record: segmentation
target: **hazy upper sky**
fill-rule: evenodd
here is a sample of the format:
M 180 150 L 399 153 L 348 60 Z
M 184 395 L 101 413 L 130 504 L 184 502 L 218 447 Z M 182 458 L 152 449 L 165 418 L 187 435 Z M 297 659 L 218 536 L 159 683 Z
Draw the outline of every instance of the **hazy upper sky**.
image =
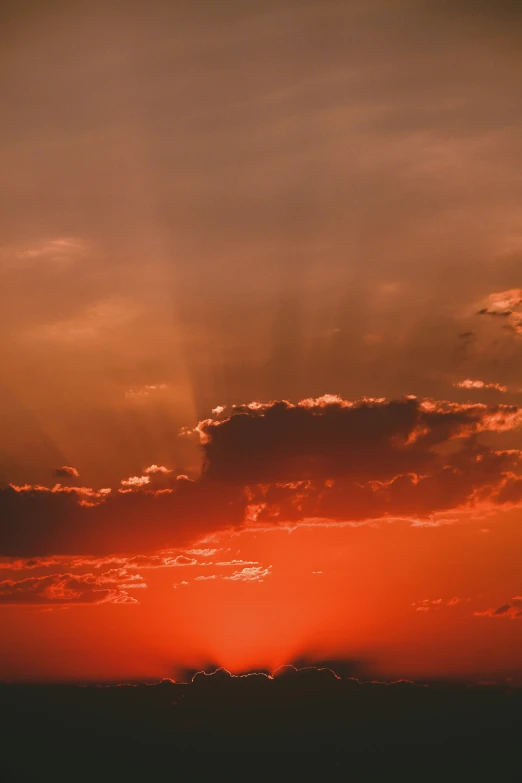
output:
M 6 1 L 0 11 L 1 168 L 0 213 L 0 439 L 0 485 L 52 484 L 75 476 L 55 472 L 63 466 L 73 467 L 84 487 L 112 487 L 156 464 L 197 478 L 204 454 L 196 438 L 178 436 L 219 406 L 336 395 L 346 399 L 419 397 L 517 405 L 522 402 L 522 133 L 522 7 L 519 2 L 456 0 L 206 0 L 102 2 Z M 520 447 L 515 425 L 503 426 L 505 447 Z M 506 600 L 520 594 L 521 586 L 499 587 Z M 451 454 L 453 434 L 435 442 Z M 429 598 L 420 592 L 407 597 L 407 606 Z M 425 436 L 412 425 L 409 444 Z M 483 421 L 474 432 L 496 429 Z
M 87 479 L 98 482 L 159 458 L 176 459 L 186 467 L 197 458 L 174 440 L 178 430 L 221 404 L 337 393 L 350 397 L 419 394 L 446 397 L 453 380 L 469 376 L 518 385 L 520 343 L 497 323 L 473 318 L 479 303 L 492 293 L 519 286 L 521 251 L 521 17 L 517 2 L 233 2 L 3 3 L 1 71 L 3 96 L 1 224 L 2 434 L 7 447 L 1 468 L 3 480 L 44 480 L 55 462 L 78 463 Z

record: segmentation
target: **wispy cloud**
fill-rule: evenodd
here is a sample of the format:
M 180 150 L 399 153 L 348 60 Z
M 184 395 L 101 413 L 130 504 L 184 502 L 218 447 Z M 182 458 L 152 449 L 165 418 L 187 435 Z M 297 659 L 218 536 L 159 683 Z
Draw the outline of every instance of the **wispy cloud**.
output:
M 515 596 L 508 602 L 497 608 L 489 608 L 485 610 L 474 612 L 475 616 L 511 619 L 522 619 L 522 596 Z
M 218 574 L 200 575 L 196 577 L 194 581 L 210 581 L 217 580 L 251 582 L 261 582 L 272 573 L 272 565 L 266 567 L 258 566 L 245 567 L 242 569 L 231 574 Z
M 15 604 L 38 605 L 99 603 L 133 604 L 138 603 L 137 599 L 128 595 L 128 590 L 143 589 L 147 587 L 140 575 L 127 572 L 125 568 L 116 568 L 100 574 L 76 574 L 68 573 L 34 577 L 19 580 L 9 579 L 0 581 L 0 604 Z
M 505 319 L 505 327 L 516 334 L 522 334 L 522 289 L 519 288 L 491 294 L 487 299 L 483 306 L 478 310 L 478 315 L 487 316 L 498 318 Z
M 507 386 L 497 383 L 489 383 L 479 380 L 466 379 L 452 384 L 457 388 L 461 388 L 471 390 L 476 390 L 489 389 L 497 391 L 501 393 L 505 393 L 509 390 Z

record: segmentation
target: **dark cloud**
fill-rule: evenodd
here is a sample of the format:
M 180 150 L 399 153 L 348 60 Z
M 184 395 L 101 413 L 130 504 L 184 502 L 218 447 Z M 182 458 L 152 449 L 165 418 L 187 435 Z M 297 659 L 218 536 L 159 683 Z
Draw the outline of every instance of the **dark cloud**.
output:
M 296 522 L 308 518 L 353 521 L 401 516 L 426 520 L 434 513 L 483 503 L 516 504 L 522 500 L 521 456 L 517 449 L 497 450 L 479 443 L 478 434 L 505 432 L 515 429 L 522 420 L 522 412 L 517 406 L 448 403 L 408 398 L 399 401 L 365 400 L 352 404 L 333 395 L 292 405 L 286 401 L 233 408 L 231 416 L 201 422 L 197 428 L 205 458 L 203 473 L 196 481 L 157 470 L 123 480 L 118 490 L 71 487 L 11 486 L 0 490 L 0 556 L 13 558 L 46 557 L 69 555 L 145 554 L 187 544 L 210 532 L 254 522 Z M 194 563 L 184 555 L 160 560 L 157 565 Z
M 259 483 L 347 477 L 354 481 L 387 480 L 407 472 L 422 473 L 430 470 L 440 462 L 438 449 L 458 438 L 469 444 L 476 433 L 483 430 L 509 429 L 522 421 L 522 414 L 516 406 L 461 405 L 454 403 L 437 403 L 410 398 L 389 402 L 374 400 L 348 403 L 338 398 L 326 397 L 294 404 L 283 402 L 237 407 L 228 419 L 204 422 L 199 426 L 205 455 L 205 474 L 214 480 Z M 513 416 L 513 425 L 508 423 Z
M 311 481 L 283 484 L 274 484 L 252 488 L 252 504 L 259 504 L 255 519 L 259 522 L 298 521 L 304 518 L 358 521 L 394 517 L 429 519 L 430 515 L 464 507 L 482 501 L 502 502 L 506 496 L 510 482 L 505 473 L 513 463 L 511 457 L 504 458 L 500 456 L 481 465 L 482 460 L 473 463 L 473 456 L 464 470 L 454 461 L 423 476 L 415 474 L 402 474 L 386 482 L 370 481 L 363 483 L 344 478 L 333 481 Z M 511 493 L 511 502 L 517 502 L 522 496 L 520 490 L 516 495 Z
M 487 315 L 497 317 L 508 317 L 512 315 L 512 310 L 506 310 L 500 311 L 490 310 L 487 308 L 483 308 L 478 311 L 477 315 Z
M 59 557 L 49 557 L 47 558 L 35 558 L 10 560 L 6 559 L 0 560 L 0 570 L 11 570 L 15 571 L 26 570 L 42 569 L 57 565 L 61 562 Z
M 84 504 L 80 493 L 34 488 L 15 489 L 11 487 L 0 490 L 0 552 L 5 556 L 15 557 L 78 554 L 108 554 L 120 552 L 140 553 L 169 548 L 174 542 L 190 541 L 209 531 L 236 524 L 242 520 L 246 501 L 241 488 L 204 480 L 196 482 L 180 479 L 169 493 L 134 490 L 124 494 L 116 493 L 97 498 L 98 504 Z
M 512 601 L 506 603 L 495 609 L 491 608 L 481 611 L 475 612 L 475 616 L 494 617 L 492 618 L 498 617 L 512 619 L 522 619 L 522 596 L 516 596 L 510 600 Z

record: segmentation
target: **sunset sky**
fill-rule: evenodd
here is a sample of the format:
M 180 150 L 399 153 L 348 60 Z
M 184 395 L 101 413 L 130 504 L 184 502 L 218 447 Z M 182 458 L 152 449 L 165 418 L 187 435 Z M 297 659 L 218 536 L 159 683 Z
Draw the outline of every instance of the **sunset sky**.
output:
M 514 0 L 199 0 L 103 2 L 6 0 L 0 11 L 1 146 L 0 235 L 0 625 L 0 680 L 125 680 L 183 677 L 184 672 L 217 665 L 240 671 L 303 661 L 337 661 L 355 676 L 522 682 L 522 102 L 522 5 Z

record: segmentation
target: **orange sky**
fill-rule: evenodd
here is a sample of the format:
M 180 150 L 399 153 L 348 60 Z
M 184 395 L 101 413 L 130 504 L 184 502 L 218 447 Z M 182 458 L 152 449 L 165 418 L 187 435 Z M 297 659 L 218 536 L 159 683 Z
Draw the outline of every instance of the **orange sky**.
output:
M 3 645 L 0 661 L 5 678 L 127 679 L 182 676 L 182 671 L 208 665 L 224 665 L 234 669 L 272 668 L 289 661 L 346 659 L 354 674 L 387 677 L 461 677 L 481 680 L 520 677 L 521 634 L 519 622 L 501 617 L 475 616 L 476 612 L 499 606 L 518 589 L 521 535 L 516 515 L 511 514 L 485 530 L 480 522 L 414 529 L 402 523 L 354 528 L 304 528 L 291 532 L 276 530 L 262 534 L 246 533 L 237 537 L 219 536 L 215 545 L 224 545 L 222 556 L 256 560 L 271 572 L 263 581 L 197 580 L 201 576 L 230 574 L 245 567 L 190 566 L 140 571 L 148 583 L 137 605 L 2 606 L 2 621 L 9 644 Z M 200 557 L 200 562 L 216 562 L 216 556 Z
M 342 660 L 361 676 L 498 680 L 520 677 L 522 642 L 521 520 L 522 324 L 520 184 L 520 9 L 512 2 L 411 3 L 406 0 L 224 2 L 57 2 L 2 6 L 3 117 L 1 139 L 0 250 L 0 618 L 6 642 L 0 648 L 0 679 L 113 679 L 161 677 L 213 664 L 240 670 L 305 660 Z

